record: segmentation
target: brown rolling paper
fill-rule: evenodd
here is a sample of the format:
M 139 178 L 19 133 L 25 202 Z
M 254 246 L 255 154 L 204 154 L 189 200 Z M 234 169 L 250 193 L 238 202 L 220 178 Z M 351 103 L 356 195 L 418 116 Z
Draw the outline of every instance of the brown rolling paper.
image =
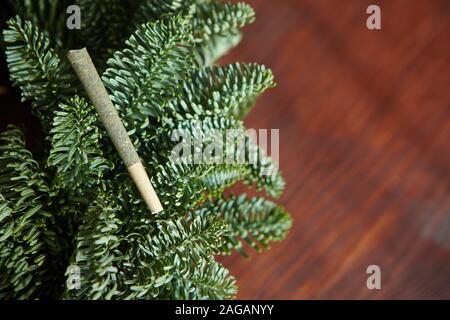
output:
M 155 192 L 143 165 L 130 139 L 116 110 L 85 47 L 79 50 L 70 50 L 67 57 L 86 91 L 88 96 L 92 102 L 107 132 L 119 154 L 126 166 L 132 178 L 145 202 L 152 213 L 157 213 L 163 210 L 162 206 Z

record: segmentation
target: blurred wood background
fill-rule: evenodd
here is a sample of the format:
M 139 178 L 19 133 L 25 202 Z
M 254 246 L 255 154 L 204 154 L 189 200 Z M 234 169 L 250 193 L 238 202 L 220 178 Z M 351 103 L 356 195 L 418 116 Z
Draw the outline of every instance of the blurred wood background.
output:
M 294 225 L 287 239 L 261 254 L 252 253 L 250 261 L 237 255 L 221 258 L 238 280 L 240 299 L 290 299 L 439 298 L 450 299 L 450 109 L 450 1 L 446 0 L 246 0 L 256 8 L 257 21 L 246 29 L 246 35 L 241 45 L 225 58 L 224 62 L 245 61 L 262 63 L 273 69 L 279 86 L 266 93 L 249 116 L 247 126 L 254 128 L 280 128 L 281 168 L 287 180 L 286 190 L 280 201 L 294 216 Z M 1 118 L 0 129 L 10 122 L 26 124 L 29 134 L 37 131 L 26 106 L 16 107 L 16 97 L 3 95 L 0 91 Z M 366 8 L 376 2 L 382 9 L 382 31 L 371 31 L 366 28 Z M 366 286 L 366 268 L 373 264 L 381 266 L 382 290 L 368 290 Z
M 283 0 L 279 1 L 247 0 L 256 9 L 257 21 L 246 29 L 244 42 L 223 61 L 255 61 L 273 68 L 279 87 L 266 93 L 258 102 L 247 121 L 249 128 L 280 128 L 281 168 L 287 180 L 286 190 L 280 201 L 294 216 L 294 225 L 287 239 L 261 254 L 253 254 L 250 261 L 235 255 L 221 259 L 238 279 L 239 290 L 238 299 L 326 299 L 349 298 L 353 299 L 450 298 L 450 28 L 450 0 L 391 0 L 387 1 L 339 0 Z M 366 28 L 366 8 L 371 4 L 380 5 L 382 13 L 382 31 L 371 31 Z M 373 264 L 381 266 L 382 290 L 368 290 L 366 286 L 366 268 Z

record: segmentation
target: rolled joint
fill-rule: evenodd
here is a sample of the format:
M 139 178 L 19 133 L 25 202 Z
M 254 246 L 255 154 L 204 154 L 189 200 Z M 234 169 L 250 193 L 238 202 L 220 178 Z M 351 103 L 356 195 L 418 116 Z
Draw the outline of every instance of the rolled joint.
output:
M 68 58 L 73 68 L 84 88 L 89 98 L 92 102 L 98 114 L 100 119 L 120 156 L 124 162 L 140 193 L 152 213 L 156 213 L 163 210 L 162 206 L 152 186 L 145 170 L 133 144 L 130 139 L 126 130 L 97 71 L 87 50 L 85 48 L 77 50 L 70 50 L 68 54 Z
M 134 182 L 143 199 L 153 215 L 160 212 L 164 209 L 163 208 L 159 199 L 152 185 L 146 172 L 144 167 L 141 162 L 139 162 L 127 167 L 128 171 Z

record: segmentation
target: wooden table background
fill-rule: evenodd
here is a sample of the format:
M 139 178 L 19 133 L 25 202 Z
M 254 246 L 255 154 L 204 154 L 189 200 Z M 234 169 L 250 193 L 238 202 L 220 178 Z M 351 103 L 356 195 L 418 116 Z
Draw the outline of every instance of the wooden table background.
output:
M 336 0 L 249 0 L 256 10 L 258 20 L 247 29 L 243 43 L 227 57 L 225 61 L 255 61 L 273 68 L 279 87 L 266 93 L 258 102 L 247 121 L 249 128 L 280 128 L 281 168 L 287 180 L 286 190 L 280 201 L 294 216 L 294 225 L 286 240 L 273 246 L 271 250 L 246 260 L 237 255 L 221 259 L 238 279 L 239 291 L 238 298 L 249 299 L 386 298 L 390 299 L 413 298 L 450 298 L 450 10 L 450 0 L 392 0 L 388 1 Z M 366 28 L 366 8 L 376 2 L 382 9 L 382 31 L 371 31 Z M 368 290 L 366 286 L 366 268 L 373 263 L 381 267 L 382 290 Z
M 252 128 L 280 128 L 281 168 L 287 180 L 286 190 L 280 201 L 293 215 L 294 225 L 287 239 L 261 254 L 252 254 L 252 260 L 247 260 L 236 254 L 221 259 L 237 278 L 241 299 L 432 298 L 450 298 L 450 102 L 450 1 L 446 0 L 246 0 L 256 8 L 257 22 L 247 28 L 243 43 L 225 58 L 224 62 L 242 61 L 263 63 L 273 69 L 279 86 L 261 97 L 246 123 Z M 24 123 L 33 133 L 33 121 L 25 107 L 9 108 L 18 103 L 10 97 L 2 96 L 0 130 L 9 122 Z M 382 31 L 370 31 L 365 27 L 367 5 L 377 3 L 382 9 Z M 366 286 L 366 268 L 373 263 L 381 267 L 382 289 L 370 291 Z

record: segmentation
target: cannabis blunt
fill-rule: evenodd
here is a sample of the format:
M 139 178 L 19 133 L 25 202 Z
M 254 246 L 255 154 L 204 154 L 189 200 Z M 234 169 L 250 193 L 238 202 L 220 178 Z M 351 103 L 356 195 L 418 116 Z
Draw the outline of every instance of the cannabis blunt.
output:
M 163 210 L 161 203 L 153 188 L 143 165 L 130 139 L 116 110 L 86 49 L 86 48 L 78 50 L 70 50 L 68 54 L 68 58 L 71 64 L 94 106 L 107 132 L 120 156 L 124 162 L 132 178 L 145 202 L 153 214 Z

